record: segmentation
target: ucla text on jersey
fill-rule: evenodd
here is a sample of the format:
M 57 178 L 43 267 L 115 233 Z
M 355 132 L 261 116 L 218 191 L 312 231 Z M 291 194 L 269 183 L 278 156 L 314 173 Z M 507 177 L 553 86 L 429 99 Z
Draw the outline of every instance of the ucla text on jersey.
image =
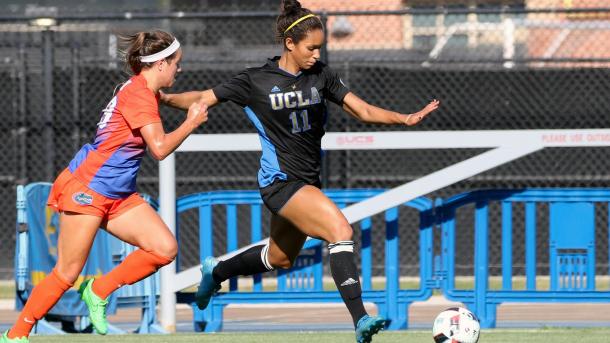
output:
M 292 91 L 284 93 L 273 93 L 269 94 L 270 101 L 272 109 L 277 111 L 286 108 L 292 109 L 293 108 L 302 108 L 307 106 L 321 103 L 321 98 L 318 91 L 315 87 L 311 87 L 310 94 L 310 98 L 305 98 L 302 91 Z

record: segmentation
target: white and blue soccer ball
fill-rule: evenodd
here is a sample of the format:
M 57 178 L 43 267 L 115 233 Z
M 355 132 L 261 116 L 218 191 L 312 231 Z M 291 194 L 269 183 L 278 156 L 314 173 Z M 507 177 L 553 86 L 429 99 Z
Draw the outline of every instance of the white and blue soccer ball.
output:
M 440 313 L 435 319 L 433 327 L 433 337 L 435 343 L 474 343 L 478 342 L 480 333 L 480 323 L 477 317 L 467 309 L 459 307 L 447 309 Z

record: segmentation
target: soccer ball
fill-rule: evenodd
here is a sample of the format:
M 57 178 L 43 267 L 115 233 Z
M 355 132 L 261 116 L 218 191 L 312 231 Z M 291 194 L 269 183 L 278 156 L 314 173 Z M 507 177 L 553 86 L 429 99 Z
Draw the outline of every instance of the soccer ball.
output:
M 447 309 L 440 313 L 435 319 L 433 327 L 433 336 L 435 343 L 474 343 L 478 342 L 480 331 L 480 324 L 478 318 L 471 312 L 465 308 L 457 307 Z

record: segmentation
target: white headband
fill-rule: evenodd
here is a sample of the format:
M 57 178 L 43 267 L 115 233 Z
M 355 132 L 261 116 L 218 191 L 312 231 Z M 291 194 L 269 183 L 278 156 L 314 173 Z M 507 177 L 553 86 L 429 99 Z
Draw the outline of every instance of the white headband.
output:
M 174 40 L 168 47 L 163 50 L 153 54 L 145 56 L 141 56 L 140 58 L 141 62 L 147 63 L 154 62 L 161 60 L 171 55 L 177 51 L 180 47 L 180 44 L 177 39 L 174 39 Z

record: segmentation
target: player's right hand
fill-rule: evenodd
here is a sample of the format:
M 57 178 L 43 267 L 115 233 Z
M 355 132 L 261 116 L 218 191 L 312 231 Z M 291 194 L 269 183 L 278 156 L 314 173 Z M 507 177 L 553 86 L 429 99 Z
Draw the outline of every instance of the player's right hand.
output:
M 440 100 L 434 99 L 421 110 L 415 113 L 410 114 L 405 117 L 406 118 L 404 122 L 406 125 L 411 126 L 418 124 L 420 122 L 427 116 L 438 108 L 440 104 Z
M 191 122 L 195 128 L 208 121 L 208 107 L 203 100 L 198 101 L 193 103 L 189 108 L 187 115 L 187 121 Z

